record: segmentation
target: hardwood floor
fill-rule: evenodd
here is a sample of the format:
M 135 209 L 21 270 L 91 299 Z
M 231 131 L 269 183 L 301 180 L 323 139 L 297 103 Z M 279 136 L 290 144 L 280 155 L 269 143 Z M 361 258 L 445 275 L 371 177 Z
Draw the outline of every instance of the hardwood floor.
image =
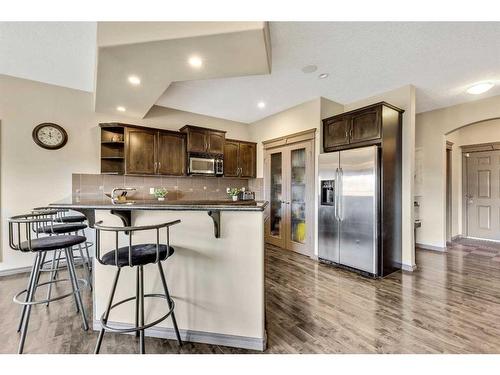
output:
M 272 247 L 266 249 L 266 312 L 268 343 L 267 353 L 500 353 L 500 245 L 482 243 L 475 241 L 462 241 L 451 244 L 446 253 L 417 250 L 417 272 L 399 272 L 381 280 L 371 280 L 350 272 L 321 264 L 301 255 Z M 67 299 L 53 304 L 48 308 L 39 305 L 33 309 L 25 349 L 25 353 L 92 353 L 97 337 L 96 332 L 82 332 L 80 317 L 75 313 L 73 300 Z M 19 337 L 15 330 L 19 316 L 20 307 L 12 302 L 12 295 L 26 286 L 27 274 L 0 278 L 0 331 L 2 335 L 0 342 L 0 353 L 16 353 Z M 249 353 L 250 351 L 214 345 L 186 343 L 180 350 L 175 341 L 150 338 L 146 338 L 147 353 Z M 132 336 L 107 333 L 103 342 L 101 353 L 137 353 L 137 339 Z M 92 312 L 90 294 L 87 290 L 84 301 L 88 312 Z

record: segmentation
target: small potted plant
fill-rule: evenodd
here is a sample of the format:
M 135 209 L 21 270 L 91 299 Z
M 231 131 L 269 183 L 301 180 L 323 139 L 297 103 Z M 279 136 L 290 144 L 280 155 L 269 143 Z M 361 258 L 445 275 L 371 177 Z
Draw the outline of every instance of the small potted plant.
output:
M 168 191 L 164 188 L 155 188 L 154 192 L 154 196 L 159 200 L 157 201 L 164 201 L 166 196 L 168 193 Z
M 232 197 L 233 202 L 234 201 L 237 201 L 240 193 L 242 191 L 238 188 L 229 188 L 228 186 L 227 190 L 227 194 Z

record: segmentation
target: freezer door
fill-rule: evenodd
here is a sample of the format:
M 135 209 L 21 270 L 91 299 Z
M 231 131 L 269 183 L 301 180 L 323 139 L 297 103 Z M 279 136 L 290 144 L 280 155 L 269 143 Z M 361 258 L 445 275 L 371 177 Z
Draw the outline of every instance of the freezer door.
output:
M 320 154 L 318 163 L 319 173 L 319 185 L 318 230 L 318 246 L 319 258 L 337 263 L 339 262 L 339 223 L 337 218 L 338 188 L 337 178 L 339 170 L 339 152 Z
M 340 203 L 339 208 L 340 230 L 340 263 L 373 274 L 377 274 L 377 183 L 378 177 L 377 146 L 372 146 L 363 148 L 348 150 L 340 152 L 340 193 L 339 197 Z

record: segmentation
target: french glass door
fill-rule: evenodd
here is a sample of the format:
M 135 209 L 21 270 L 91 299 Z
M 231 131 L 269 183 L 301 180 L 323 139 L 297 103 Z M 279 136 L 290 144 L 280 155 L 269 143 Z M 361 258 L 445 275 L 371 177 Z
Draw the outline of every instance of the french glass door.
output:
M 269 188 L 268 186 L 269 192 L 268 196 L 270 208 L 269 217 L 268 242 L 280 247 L 285 247 L 284 216 L 285 195 L 283 181 L 284 152 L 280 151 L 275 152 L 270 152 L 267 159 L 268 166 Z
M 283 248 L 309 255 L 313 253 L 313 240 L 312 236 L 313 228 L 314 198 L 314 169 L 312 140 L 289 146 L 285 146 L 275 150 L 268 150 L 266 158 L 266 169 L 268 184 L 267 189 L 270 208 L 267 235 L 267 242 Z
M 286 214 L 287 218 L 287 225 L 286 248 L 307 255 L 311 255 L 313 251 L 312 235 L 313 225 L 314 199 L 314 164 L 312 158 L 312 151 L 311 142 L 306 142 L 288 147 L 286 164 L 287 188 Z

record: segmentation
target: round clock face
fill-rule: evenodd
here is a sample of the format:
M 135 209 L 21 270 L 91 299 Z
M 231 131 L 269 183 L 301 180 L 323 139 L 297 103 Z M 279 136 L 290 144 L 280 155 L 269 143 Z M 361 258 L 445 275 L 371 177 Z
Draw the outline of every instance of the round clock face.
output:
M 66 144 L 68 136 L 65 130 L 60 126 L 56 124 L 50 123 L 44 123 L 35 127 L 32 135 L 35 142 L 40 146 L 44 148 L 52 150 L 62 148 Z

